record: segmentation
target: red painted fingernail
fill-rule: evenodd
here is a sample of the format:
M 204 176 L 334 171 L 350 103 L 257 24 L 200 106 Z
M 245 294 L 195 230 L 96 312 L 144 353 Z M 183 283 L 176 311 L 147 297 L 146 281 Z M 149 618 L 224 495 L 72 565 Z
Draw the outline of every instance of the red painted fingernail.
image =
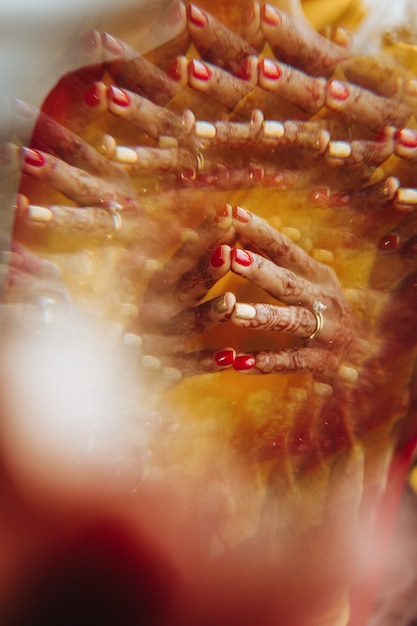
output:
M 189 66 L 189 70 L 195 78 L 203 81 L 207 81 L 211 78 L 212 74 L 210 68 L 199 60 L 194 59 L 190 62 Z
M 269 25 L 274 26 L 278 26 L 281 22 L 281 17 L 279 13 L 275 8 L 275 7 L 268 3 L 266 3 L 261 9 L 261 19 Z
M 251 214 L 241 207 L 235 205 L 232 209 L 232 214 L 235 219 L 242 223 L 249 223 L 251 220 Z
M 239 355 L 235 357 L 233 366 L 235 370 L 240 371 L 247 371 L 254 368 L 255 364 L 255 358 L 250 355 Z
M 108 90 L 109 96 L 113 103 L 117 105 L 123 107 L 128 107 L 131 103 L 131 99 L 128 93 L 118 87 L 110 86 Z
M 350 93 L 348 86 L 343 81 L 337 80 L 331 80 L 329 83 L 329 89 L 331 97 L 337 100 L 341 101 L 345 101 L 349 97 Z
M 215 222 L 219 222 L 228 217 L 229 217 L 230 204 L 225 206 L 216 211 Z
M 112 36 L 105 32 L 102 37 L 103 44 L 104 48 L 110 52 L 115 55 L 123 55 L 125 51 L 123 44 L 118 40 Z
M 252 77 L 252 66 L 250 60 L 251 59 L 246 59 L 237 71 L 236 74 L 237 77 L 243 80 L 250 80 Z
M 236 262 L 238 264 L 244 267 L 248 267 L 252 264 L 253 260 L 251 255 L 246 251 L 242 249 L 238 248 L 233 248 L 232 251 L 232 260 Z
M 269 59 L 264 59 L 260 62 L 259 67 L 261 71 L 265 77 L 274 80 L 278 80 L 282 76 L 282 72 L 277 62 Z
M 329 188 L 319 188 L 310 192 L 308 197 L 309 201 L 317 207 L 322 207 L 327 205 L 330 195 Z
M 181 65 L 179 59 L 173 59 L 175 60 L 171 63 L 166 71 L 168 76 L 172 79 L 176 81 L 178 81 L 182 78 Z
M 241 21 L 242 25 L 246 27 L 251 25 L 255 19 L 256 16 L 254 4 L 252 4 L 244 10 L 242 16 Z
M 36 150 L 32 148 L 28 148 L 24 147 L 22 150 L 24 155 L 25 163 L 32 166 L 39 167 L 43 166 L 45 162 L 44 158 L 42 154 Z
M 166 19 L 167 23 L 173 26 L 174 26 L 180 22 L 182 17 L 181 2 L 175 2 L 175 3 L 171 5 L 166 14 Z
M 210 262 L 213 267 L 218 268 L 222 266 L 224 264 L 225 260 L 223 254 L 223 247 L 219 246 L 213 253 L 210 258 Z
M 398 249 L 400 244 L 400 238 L 398 234 L 392 233 L 394 234 L 389 234 L 381 238 L 378 243 L 378 247 L 381 251 L 386 252 L 390 252 L 394 251 Z
M 86 53 L 91 53 L 97 48 L 99 36 L 97 30 L 92 29 L 86 33 L 80 38 L 79 43 L 81 49 Z
M 186 12 L 188 20 L 193 24 L 199 27 L 205 27 L 208 21 L 207 16 L 198 8 L 195 5 L 191 4 L 187 6 Z
M 229 350 L 225 350 L 217 352 L 214 356 L 214 359 L 217 365 L 223 367 L 230 366 L 234 364 L 235 358 L 235 351 L 231 349 Z
M 84 101 L 87 106 L 93 107 L 99 105 L 101 102 L 101 97 L 100 99 L 101 94 L 100 90 L 97 84 L 95 83 L 89 87 L 84 93 Z
M 417 131 L 408 128 L 404 128 L 396 131 L 394 137 L 399 144 L 404 147 L 413 149 L 417 148 Z

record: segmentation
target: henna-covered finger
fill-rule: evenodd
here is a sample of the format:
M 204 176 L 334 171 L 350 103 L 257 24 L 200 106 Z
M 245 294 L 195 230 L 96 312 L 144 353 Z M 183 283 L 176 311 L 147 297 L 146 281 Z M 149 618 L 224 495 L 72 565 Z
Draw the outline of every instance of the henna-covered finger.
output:
M 326 99 L 326 79 L 319 77 L 312 77 L 307 74 L 288 65 L 265 57 L 258 62 L 258 81 L 260 87 L 276 94 L 277 98 L 283 98 L 300 108 L 303 111 L 311 115 L 317 113 L 324 106 Z
M 166 298 L 172 297 L 176 303 L 182 306 L 188 306 L 193 305 L 202 299 L 215 284 L 221 278 L 230 270 L 231 264 L 231 248 L 226 244 L 222 244 L 214 250 L 201 256 L 196 264 L 188 271 L 183 274 L 173 286 L 171 294 L 169 289 L 165 294 Z
M 70 165 L 84 170 L 93 175 L 104 178 L 109 181 L 118 182 L 125 184 L 128 182 L 128 178 L 123 168 L 115 163 L 113 163 L 103 154 L 101 154 L 92 146 L 73 132 L 53 119 L 43 113 L 41 113 L 36 124 L 33 135 L 31 145 L 34 148 L 58 157 Z
M 262 129 L 264 122 L 264 117 L 262 111 L 258 110 L 253 110 L 250 121 L 246 122 L 233 122 L 225 120 L 210 122 L 196 120 L 193 129 L 193 135 L 196 139 L 201 147 L 205 149 L 212 149 L 221 146 L 225 146 L 229 149 L 240 149 L 245 148 L 258 142 L 262 133 Z
M 204 374 L 225 371 L 233 367 L 235 356 L 235 351 L 231 348 L 225 348 L 214 352 L 211 350 L 203 350 L 196 352 L 179 351 L 167 360 L 171 366 L 181 373 L 183 377 L 189 377 Z
M 237 354 L 235 358 L 234 369 L 242 373 L 249 374 L 297 373 L 303 373 L 310 372 L 315 378 L 322 379 L 331 378 L 337 371 L 340 364 L 339 358 L 324 348 L 320 347 L 302 347 L 276 351 L 261 351 L 250 354 Z
M 115 83 L 149 99 L 156 104 L 160 106 L 166 106 L 181 90 L 181 86 L 162 70 L 153 64 L 138 53 L 127 46 L 117 39 L 113 38 L 124 50 L 119 57 L 108 63 L 108 69 Z
M 241 36 L 254 48 L 259 52 L 261 51 L 265 44 L 265 37 L 261 29 L 260 18 L 261 7 L 259 2 L 253 2 L 244 8 L 242 13 L 240 29 Z
M 262 289 L 278 300 L 289 304 L 300 305 L 308 307 L 312 307 L 313 300 L 317 298 L 319 294 L 318 289 L 309 281 L 284 267 L 275 264 L 268 259 L 253 252 L 238 248 L 233 248 L 231 252 L 231 270 L 238 275 L 250 281 L 258 287 Z
M 305 308 L 296 306 L 277 306 L 272 304 L 262 303 L 253 303 L 249 304 L 245 303 L 237 302 L 234 309 L 231 319 L 235 325 L 243 328 L 259 330 L 265 330 L 290 333 L 301 338 L 306 339 L 313 335 L 317 328 L 317 319 L 313 312 Z M 331 337 L 331 329 L 326 326 L 326 334 Z M 323 340 L 327 339 L 323 333 Z
M 356 121 L 374 131 L 379 132 L 388 126 L 402 127 L 411 116 L 409 108 L 403 104 L 382 96 L 377 95 L 368 90 L 345 81 L 336 79 L 328 81 L 325 104 L 328 108 L 348 118 Z
M 192 335 L 203 331 L 202 324 L 206 324 L 208 328 L 230 317 L 236 299 L 232 293 L 208 303 L 198 304 L 216 283 L 221 278 L 229 271 L 231 247 L 223 244 L 211 252 L 200 257 L 194 266 L 182 274 L 178 273 L 179 262 L 175 265 L 171 262 L 155 275 L 151 279 L 144 301 L 140 317 L 142 324 L 149 328 L 169 327 L 170 331 L 164 330 L 164 334 L 181 335 L 187 324 L 194 329 Z M 171 285 L 168 281 L 173 271 L 177 270 L 175 277 Z M 183 330 L 179 332 L 180 326 Z
M 153 103 L 148 99 L 128 90 L 113 85 L 108 87 L 108 99 L 109 111 L 113 114 L 124 119 L 142 130 L 156 140 L 161 137 L 168 136 L 180 139 L 188 136 L 191 132 L 195 119 L 191 111 L 185 110 L 182 116 L 178 115 L 166 108 Z
M 44 152 L 30 148 L 23 148 L 23 172 L 60 192 L 81 206 L 99 206 L 110 207 L 117 203 L 118 208 L 139 211 L 136 196 L 131 188 L 129 182 L 125 185 L 115 184 L 91 175 L 80 169 L 72 166 L 57 158 Z
M 181 181 L 184 186 L 192 186 L 196 188 L 209 188 L 219 190 L 233 190 L 253 188 L 262 185 L 265 181 L 265 172 L 264 168 L 256 163 L 251 163 L 242 166 L 238 165 L 223 165 L 218 163 L 212 171 L 203 171 L 194 176 L 192 171 L 192 178 L 188 178 L 187 174 L 181 175 Z
M 359 167 L 363 165 L 378 166 L 394 154 L 394 127 L 387 127 L 383 132 L 383 136 L 377 140 L 373 140 L 357 139 L 350 142 L 342 141 L 329 141 L 325 155 L 326 161 L 333 165 L 348 165 L 352 167 Z
M 212 250 L 211 256 L 205 261 L 212 266 L 211 272 L 216 268 L 220 268 L 219 276 L 227 272 L 230 266 L 230 258 L 225 258 L 222 253 L 228 250 L 222 248 L 216 253 L 216 242 L 223 240 L 232 229 L 232 209 L 231 205 L 224 205 L 215 214 L 208 217 L 202 222 L 198 229 L 194 232 L 195 236 L 190 240 L 185 241 L 176 251 L 165 265 L 152 275 L 148 287 L 150 301 L 157 293 L 163 297 L 167 289 L 174 290 L 176 284 L 186 272 L 192 271 L 203 256 L 207 255 L 207 250 Z
M 288 120 L 281 123 L 274 120 L 265 120 L 262 127 L 262 134 L 260 140 L 264 145 L 270 148 L 285 147 L 300 148 L 315 152 L 320 154 L 325 152 L 330 140 L 330 133 L 321 122 L 313 121 Z
M 234 110 L 242 100 L 244 100 L 253 89 L 253 85 L 248 81 L 238 78 L 218 67 L 198 59 L 193 59 L 189 60 L 185 57 L 178 57 L 170 67 L 168 73 L 178 84 L 178 88 L 184 88 L 188 86 L 197 92 L 203 94 L 223 106 L 230 111 Z
M 222 295 L 194 307 L 190 307 L 180 311 L 175 315 L 165 324 L 163 324 L 161 330 L 163 335 L 170 336 L 179 336 L 185 338 L 191 338 L 230 319 L 236 300 L 234 294 L 228 292 Z
M 187 13 L 187 26 L 194 43 L 202 58 L 219 67 L 221 67 L 233 73 L 237 72 L 243 62 L 247 57 L 256 53 L 255 49 L 244 40 L 230 30 L 221 22 L 207 11 L 203 11 L 194 4 L 189 4 L 186 9 Z
M 155 172 L 191 172 L 193 176 L 200 168 L 201 158 L 197 154 L 185 149 L 173 147 L 163 148 L 155 148 L 139 146 L 137 147 L 117 146 L 112 156 L 113 160 L 125 165 L 125 170 L 131 173 L 135 173 L 145 171 L 148 173 Z
M 333 280 L 331 269 L 316 261 L 301 248 L 284 235 L 271 226 L 268 222 L 256 214 L 236 205 L 233 209 L 233 226 L 244 242 L 250 242 L 269 257 L 274 263 L 294 272 L 301 277 L 323 283 Z
M 50 205 L 44 206 L 27 203 L 16 211 L 16 224 L 23 227 L 39 233 L 51 233 L 60 234 L 66 237 L 73 237 L 78 235 L 87 237 L 91 243 L 96 240 L 109 239 L 116 236 L 124 238 L 129 235 L 133 240 L 135 230 L 127 226 L 118 212 L 96 207 L 73 207 L 61 205 Z
M 336 66 L 348 56 L 346 49 L 338 46 L 318 33 L 304 22 L 296 20 L 283 11 L 276 8 L 271 4 L 267 3 L 260 9 L 260 21 L 262 31 L 277 58 L 314 76 L 331 76 Z
M 140 44 L 141 49 L 146 50 L 146 58 L 152 63 L 164 70 L 175 57 L 185 54 L 189 48 L 191 40 L 187 27 L 186 7 L 183 2 L 176 0 L 172 0 L 158 21 L 158 28 L 149 30 L 145 36 L 141 37 Z

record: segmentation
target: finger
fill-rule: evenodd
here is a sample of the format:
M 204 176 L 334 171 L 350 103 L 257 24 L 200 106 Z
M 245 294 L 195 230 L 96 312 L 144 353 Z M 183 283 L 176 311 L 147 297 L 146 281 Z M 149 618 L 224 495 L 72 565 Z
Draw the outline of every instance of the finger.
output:
M 209 122 L 198 120 L 195 121 L 193 127 L 193 135 L 198 141 L 202 148 L 207 149 L 217 148 L 220 146 L 227 146 L 228 149 L 236 149 L 240 150 L 261 141 L 264 121 L 264 117 L 262 111 L 254 109 L 249 122 L 239 122 L 223 121 Z
M 194 43 L 202 58 L 219 67 L 235 73 L 247 57 L 255 53 L 255 49 L 251 46 L 243 39 L 231 31 L 221 22 L 208 12 L 202 10 L 193 4 L 187 5 L 187 26 Z
M 277 148 L 301 148 L 318 153 L 324 153 L 330 139 L 330 133 L 321 122 L 311 121 L 288 120 L 284 122 L 264 119 L 262 111 L 254 109 L 249 122 L 238 122 L 222 121 L 210 122 L 195 120 L 193 134 L 198 140 L 203 149 L 216 148 L 220 146 L 226 146 L 230 149 L 237 150 L 251 146 L 255 148 L 264 149 L 267 154 Z
M 401 211 L 406 213 L 417 210 L 417 189 L 413 188 L 399 187 L 396 192 L 395 196 L 393 200 L 393 207 L 399 211 Z
M 131 91 L 126 90 L 113 85 L 108 87 L 108 99 L 109 109 L 112 114 L 124 119 L 157 140 L 161 137 L 167 136 L 180 139 L 189 136 L 194 123 L 194 117 L 191 111 L 184 111 L 183 116 L 179 116 L 163 106 L 159 106 L 148 99 Z
M 231 254 L 231 270 L 238 275 L 245 278 L 277 299 L 288 304 L 297 304 L 311 308 L 314 299 L 318 297 L 318 290 L 311 282 L 287 269 L 279 266 L 267 259 L 253 252 L 236 248 L 233 248 Z
M 60 277 L 60 272 L 57 265 L 35 254 L 20 244 L 13 240 L 9 253 L 1 253 L 9 255 L 9 264 L 11 268 L 19 272 L 37 277 L 43 279 L 56 279 Z
M 161 17 L 158 23 L 158 28 L 149 30 L 146 35 L 141 37 L 140 42 L 141 49 L 151 51 L 147 53 L 147 59 L 152 63 L 164 69 L 170 64 L 175 57 L 186 54 L 190 44 L 190 36 L 187 29 L 186 8 L 183 2 L 177 0 L 173 0 Z
M 115 61 L 110 61 L 108 65 L 110 74 L 117 84 L 130 90 L 138 94 L 146 97 L 159 106 L 166 106 L 181 90 L 181 86 L 162 70 L 148 61 L 142 56 L 117 39 L 113 38 L 123 50 Z
M 80 101 L 73 96 L 84 92 L 85 88 L 94 81 L 100 81 L 105 73 L 105 63 L 106 51 L 104 45 L 106 40 L 99 31 L 91 29 L 80 37 L 69 50 L 65 49 L 65 53 L 51 70 L 52 74 L 61 78 L 54 89 L 49 93 L 41 108 L 44 113 L 75 132 L 80 132 L 84 127 L 84 123 L 80 109 Z M 88 118 L 92 114 L 84 110 Z
M 21 224 L 32 231 L 40 233 L 51 233 L 60 234 L 65 237 L 81 235 L 88 237 L 90 241 L 111 238 L 121 231 L 122 219 L 120 215 L 107 210 L 94 207 L 73 207 L 58 205 L 41 206 L 27 203 L 25 207 L 16 213 L 17 225 Z
M 383 130 L 387 126 L 391 126 L 400 127 L 404 125 L 411 115 L 411 113 L 408 107 L 391 99 L 376 95 L 365 89 L 341 80 L 330 80 L 327 85 L 326 106 L 330 109 L 362 124 L 371 130 L 378 132 Z
M 236 77 L 222 69 L 203 61 L 196 59 L 187 60 L 185 57 L 178 57 L 168 70 L 168 74 L 176 80 L 181 88 L 190 87 L 194 90 L 215 101 L 230 111 L 234 110 L 241 101 L 253 90 L 253 86 L 247 81 Z
M 215 352 L 208 350 L 204 350 L 192 353 L 180 352 L 173 356 L 169 361 L 171 365 L 181 372 L 184 377 L 188 377 L 203 374 L 219 372 L 227 370 L 231 368 L 233 364 L 235 355 L 235 351 L 229 347 Z
M 407 128 L 401 128 L 396 131 L 394 137 L 394 146 L 395 154 L 400 157 L 406 160 L 413 161 L 417 161 L 417 132 L 415 129 Z
M 179 336 L 183 338 L 191 338 L 230 319 L 236 301 L 235 296 L 229 292 L 193 308 L 189 308 L 176 314 L 162 329 L 163 334 L 169 336 Z
M 328 145 L 325 157 L 327 162 L 333 165 L 347 165 L 353 167 L 357 167 L 365 165 L 379 166 L 391 156 L 394 154 L 394 141 L 393 137 L 395 131 L 394 127 L 389 127 L 384 130 L 383 135 L 380 140 L 372 140 L 358 139 L 350 142 L 340 141 L 330 141 Z
M 195 237 L 183 243 L 172 256 L 168 263 L 154 274 L 150 281 L 149 286 L 150 292 L 164 294 L 167 289 L 173 289 L 178 280 L 187 272 L 197 265 L 200 258 L 207 254 L 207 250 L 213 250 L 217 241 L 226 236 L 232 225 L 232 210 L 230 205 L 225 205 L 219 209 L 217 213 L 204 220 L 195 232 Z M 223 262 L 221 256 L 213 258 L 214 264 L 210 261 L 214 271 L 216 267 L 220 270 L 224 266 L 226 272 L 229 266 Z
M 225 311 L 229 318 L 231 313 L 230 306 L 234 306 L 235 298 L 230 293 L 226 299 L 204 304 L 199 307 L 184 312 L 184 308 L 191 307 L 203 299 L 209 291 L 230 269 L 230 256 L 231 248 L 226 245 L 221 245 L 212 253 L 206 254 L 197 261 L 196 265 L 182 275 L 177 275 L 174 283 L 170 285 L 162 278 L 164 289 L 161 291 L 161 283 L 155 280 L 155 274 L 151 279 L 149 288 L 145 297 L 141 317 L 142 323 L 148 327 L 155 327 L 168 324 L 170 332 L 165 334 L 181 334 L 186 331 L 185 325 L 201 328 L 197 324 L 208 323 L 212 317 L 218 324 L 214 315 Z M 157 274 L 160 282 L 162 276 L 166 276 L 164 269 Z M 172 273 L 172 263 L 167 271 Z M 173 315 L 177 315 L 172 322 Z M 201 329 L 194 332 L 202 332 Z M 181 321 L 184 315 L 184 322 Z
M 67 129 L 78 134 L 84 131 L 85 127 L 96 120 L 107 111 L 106 87 L 104 83 L 100 81 L 91 83 L 82 76 L 74 85 L 72 81 L 69 86 L 60 82 L 48 96 L 42 108 L 43 114 L 46 118 L 53 119 Z M 57 108 L 60 114 L 56 113 Z M 64 93 L 67 89 L 68 93 Z
M 314 334 L 317 328 L 317 319 L 313 312 L 302 307 L 294 306 L 290 306 L 282 307 L 269 304 L 249 304 L 237 302 L 231 318 L 235 325 L 243 328 L 281 332 L 286 332 L 305 339 Z
M 173 172 L 180 174 L 181 172 L 194 178 L 197 172 L 200 168 L 200 160 L 196 154 L 188 150 L 175 147 L 173 148 L 154 148 L 138 146 L 138 147 L 117 146 L 112 155 L 112 159 L 117 162 L 126 165 L 125 170 L 131 174 L 142 172 L 152 173 Z
M 316 282 L 321 282 L 329 280 L 329 269 L 316 261 L 287 237 L 272 227 L 268 222 L 257 215 L 246 210 L 241 207 L 233 207 L 233 225 L 236 230 L 245 240 L 253 243 L 271 259 L 275 263 L 296 273 L 301 277 L 318 280 Z
M 23 172 L 57 190 L 80 206 L 112 206 L 116 204 L 121 208 L 137 211 L 138 207 L 133 193 L 127 186 L 123 187 L 100 179 L 66 163 L 47 153 L 30 148 L 23 148 L 22 152 L 24 157 Z
M 260 20 L 262 32 L 269 43 L 277 59 L 284 61 L 314 76 L 330 76 L 338 64 L 348 56 L 347 51 L 326 39 L 305 23 L 296 20 L 283 11 L 276 8 L 271 4 L 267 3 L 260 10 Z
M 242 9 L 241 26 L 240 32 L 243 38 L 253 47 L 259 52 L 262 50 L 265 44 L 265 37 L 262 32 L 260 24 L 260 14 L 261 8 L 259 2 L 254 2 Z
M 319 379 L 328 377 L 337 372 L 339 364 L 339 359 L 326 349 L 320 348 L 295 348 L 274 352 L 266 351 L 256 352 L 252 354 L 239 354 L 235 356 L 234 369 L 239 372 L 247 374 L 265 374 L 288 373 L 310 373 Z
M 46 115 L 41 113 L 36 124 L 32 140 L 32 146 L 37 149 L 47 152 L 63 160 L 73 166 L 85 170 L 93 175 L 105 177 L 108 180 L 117 181 L 115 180 L 127 181 L 127 177 L 122 167 L 112 162 L 76 134 Z
M 316 113 L 324 106 L 326 99 L 326 80 L 323 78 L 315 78 L 288 65 L 264 57 L 258 64 L 258 78 L 259 84 L 262 88 L 272 92 L 279 98 L 283 98 L 297 106 L 303 111 L 312 115 Z
M 184 306 L 188 306 L 192 303 L 200 301 L 215 284 L 221 278 L 230 270 L 231 264 L 231 248 L 227 245 L 221 245 L 211 252 L 201 257 L 193 268 L 181 276 L 174 286 L 173 295 L 176 301 L 180 303 Z
M 182 176 L 181 182 L 185 186 L 192 186 L 196 188 L 209 188 L 219 190 L 233 190 L 246 189 L 256 187 L 264 183 L 265 177 L 265 172 L 264 168 L 256 163 L 251 163 L 242 166 L 231 164 L 226 166 L 218 163 L 212 171 L 201 171 L 191 178 L 187 178 L 187 175 Z

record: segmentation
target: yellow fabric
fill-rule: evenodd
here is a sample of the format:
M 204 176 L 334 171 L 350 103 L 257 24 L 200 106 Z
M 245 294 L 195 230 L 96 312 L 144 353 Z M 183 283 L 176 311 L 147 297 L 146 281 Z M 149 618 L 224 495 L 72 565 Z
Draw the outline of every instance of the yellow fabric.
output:
M 321 30 L 327 25 L 331 24 L 343 26 L 352 31 L 357 28 L 366 15 L 366 9 L 361 0 L 304 0 L 303 7 L 306 16 L 309 21 L 317 30 Z

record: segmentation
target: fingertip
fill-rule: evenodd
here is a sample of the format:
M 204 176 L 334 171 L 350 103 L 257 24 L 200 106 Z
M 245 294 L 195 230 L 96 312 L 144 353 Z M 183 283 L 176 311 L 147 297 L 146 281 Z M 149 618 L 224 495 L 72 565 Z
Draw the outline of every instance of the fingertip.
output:
M 237 273 L 240 274 L 242 270 L 251 266 L 253 262 L 253 258 L 251 254 L 247 251 L 240 248 L 231 248 L 231 269 Z
M 232 209 L 232 214 L 234 225 L 237 226 L 240 224 L 246 224 L 250 223 L 252 219 L 252 215 L 245 209 L 239 206 L 233 206 Z
M 233 367 L 236 371 L 243 373 L 249 373 L 254 370 L 255 364 L 255 356 L 248 354 L 240 354 L 235 356 Z
M 233 367 L 235 359 L 236 354 L 234 348 L 226 348 L 214 353 L 213 357 L 215 364 L 222 369 L 227 369 Z
M 107 101 L 106 96 L 107 88 L 105 84 L 101 81 L 97 81 L 88 86 L 83 95 L 83 100 L 85 105 L 96 110 L 105 110 L 107 105 Z
M 110 85 L 107 89 L 107 94 L 109 107 L 110 111 L 116 110 L 118 112 L 129 107 L 132 101 L 130 96 L 126 90 L 120 88 L 113 85 Z
M 220 269 L 228 271 L 231 265 L 231 252 L 232 250 L 230 246 L 226 244 L 222 244 L 215 249 L 210 258 L 210 263 L 212 267 L 216 269 Z

